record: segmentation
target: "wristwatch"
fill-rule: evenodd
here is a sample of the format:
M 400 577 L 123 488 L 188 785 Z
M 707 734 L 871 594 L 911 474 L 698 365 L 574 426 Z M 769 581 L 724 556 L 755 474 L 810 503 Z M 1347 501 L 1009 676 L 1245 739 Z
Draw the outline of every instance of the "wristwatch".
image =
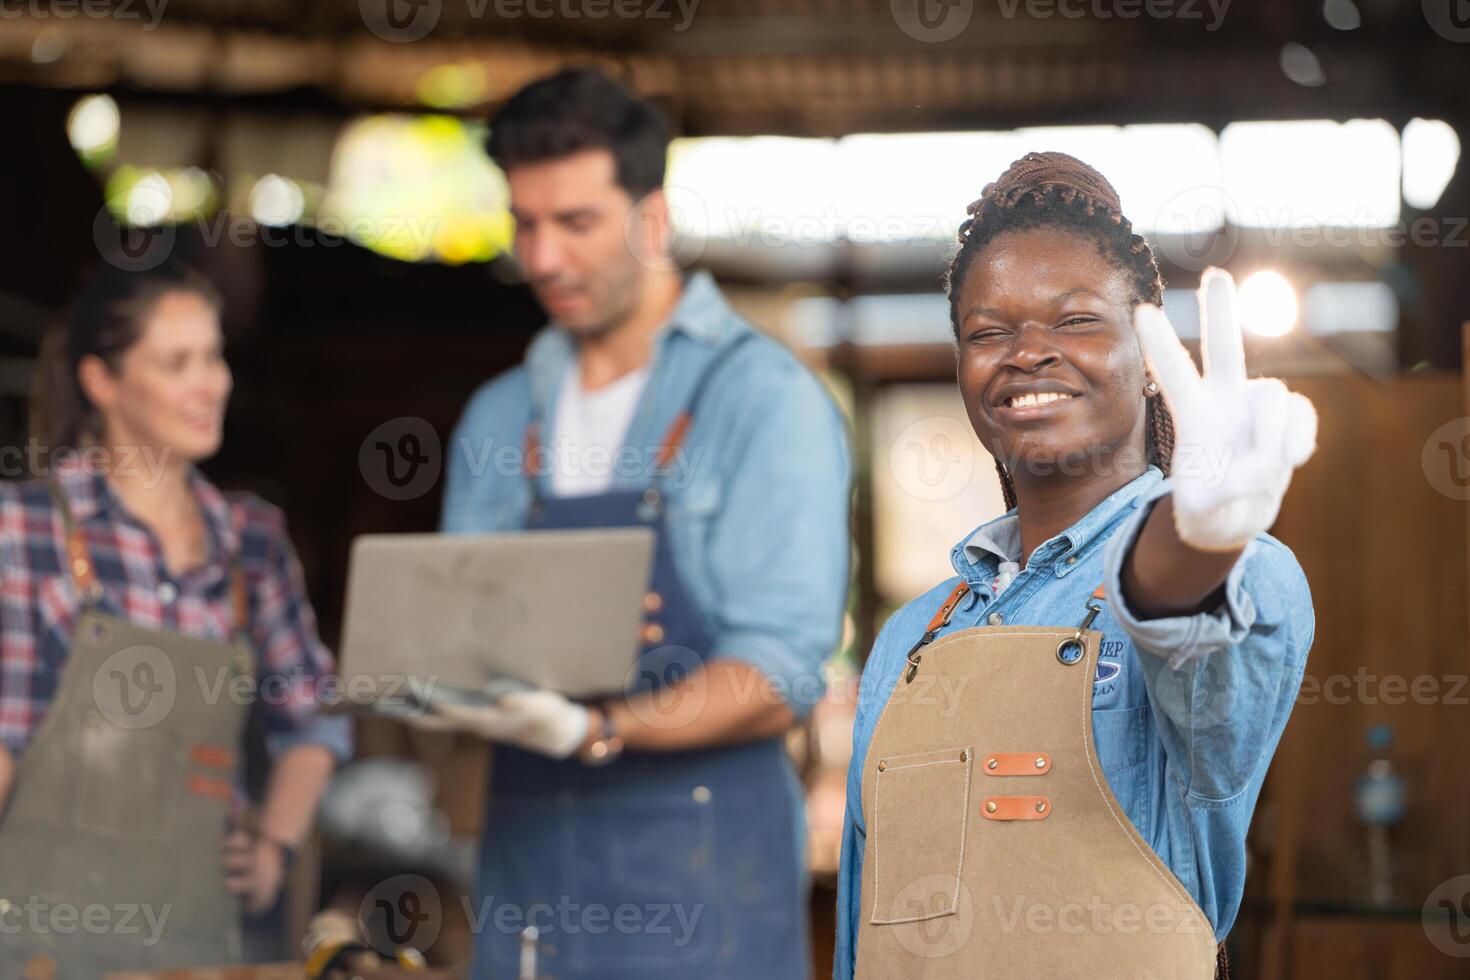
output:
M 590 766 L 601 766 L 610 763 L 622 754 L 624 747 L 624 740 L 616 731 L 611 714 L 605 708 L 599 707 L 597 713 L 601 719 L 601 733 L 587 748 L 582 762 Z

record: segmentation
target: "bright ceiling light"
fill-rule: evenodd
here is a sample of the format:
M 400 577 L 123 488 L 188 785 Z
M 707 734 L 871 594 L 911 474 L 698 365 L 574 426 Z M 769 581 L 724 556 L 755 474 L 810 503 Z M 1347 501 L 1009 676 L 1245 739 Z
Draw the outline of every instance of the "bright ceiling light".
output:
M 1249 276 L 1241 285 L 1238 294 L 1240 319 L 1244 328 L 1257 335 L 1274 337 L 1287 334 L 1297 322 L 1298 302 L 1295 290 L 1285 277 L 1273 270 L 1261 270 Z

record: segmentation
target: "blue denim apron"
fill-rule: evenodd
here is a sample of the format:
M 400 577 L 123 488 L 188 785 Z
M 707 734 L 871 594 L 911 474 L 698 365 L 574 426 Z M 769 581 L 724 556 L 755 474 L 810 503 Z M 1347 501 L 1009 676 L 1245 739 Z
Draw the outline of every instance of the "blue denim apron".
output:
M 521 978 L 524 960 L 534 947 L 536 978 L 616 980 L 804 980 L 809 974 L 802 792 L 781 736 L 732 746 L 673 753 L 629 753 L 600 768 L 496 745 L 481 857 L 478 907 L 470 910 L 477 933 L 474 977 L 478 980 Z M 655 530 L 656 544 L 641 656 L 629 670 L 628 694 L 676 683 L 714 654 L 713 641 L 679 576 L 670 548 L 661 475 L 656 474 L 645 488 L 563 498 L 544 496 L 531 472 L 532 502 L 525 524 L 528 529 L 648 526 Z M 665 441 L 658 470 L 663 471 L 687 428 L 712 373 L 748 335 L 716 354 Z M 526 445 L 535 449 L 537 424 L 533 421 Z

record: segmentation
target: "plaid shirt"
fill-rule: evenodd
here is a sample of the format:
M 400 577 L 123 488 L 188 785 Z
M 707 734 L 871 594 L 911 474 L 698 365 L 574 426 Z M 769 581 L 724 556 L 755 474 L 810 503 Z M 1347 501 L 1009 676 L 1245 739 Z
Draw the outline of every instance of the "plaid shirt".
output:
M 234 630 L 230 568 L 237 561 L 247 582 L 250 638 L 262 692 L 276 692 L 257 701 L 265 724 L 267 751 L 273 756 L 296 744 L 325 744 L 339 760 L 349 757 L 353 742 L 348 718 L 318 714 L 316 700 L 319 683 L 333 671 L 333 658 L 318 636 L 316 621 L 280 509 L 251 494 L 222 493 L 195 470 L 189 478 L 201 508 L 208 537 L 208 560 L 176 578 L 168 571 L 156 535 L 126 512 L 103 476 L 76 464 L 56 468 L 55 477 L 83 534 L 102 590 L 101 609 L 145 628 L 176 630 L 190 635 L 227 640 Z M 82 600 L 66 566 L 64 523 L 44 479 L 0 482 L 0 742 L 17 758 L 29 741 L 57 693 Z

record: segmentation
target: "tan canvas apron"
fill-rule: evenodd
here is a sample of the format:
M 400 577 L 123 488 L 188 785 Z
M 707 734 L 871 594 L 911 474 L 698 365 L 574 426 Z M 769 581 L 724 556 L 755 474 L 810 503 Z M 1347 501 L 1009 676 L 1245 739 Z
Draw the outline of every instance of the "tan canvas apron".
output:
M 235 787 L 236 760 L 253 690 L 253 657 L 243 634 L 248 618 L 244 580 L 237 566 L 231 569 L 236 636 L 228 643 L 143 628 L 99 610 L 100 588 L 80 530 L 73 524 L 63 496 L 52 488 L 66 527 L 67 564 L 83 602 L 56 697 L 17 767 L 12 798 L 0 822 L 0 976 L 66 980 L 97 980 L 105 970 L 227 964 L 240 959 L 240 906 L 225 888 L 220 856 Z
M 1115 799 L 1101 770 L 1092 735 L 1092 696 L 1100 634 L 1087 628 L 1099 609 L 1097 591 L 1079 628 L 989 627 L 966 629 L 932 642 L 967 589 L 962 584 L 948 599 L 913 650 L 881 714 L 864 762 L 862 801 L 867 830 L 855 975 L 861 980 L 1094 977 L 1133 980 L 1208 980 L 1215 976 L 1217 947 L 1209 922 L 1189 893 L 1137 832 Z

